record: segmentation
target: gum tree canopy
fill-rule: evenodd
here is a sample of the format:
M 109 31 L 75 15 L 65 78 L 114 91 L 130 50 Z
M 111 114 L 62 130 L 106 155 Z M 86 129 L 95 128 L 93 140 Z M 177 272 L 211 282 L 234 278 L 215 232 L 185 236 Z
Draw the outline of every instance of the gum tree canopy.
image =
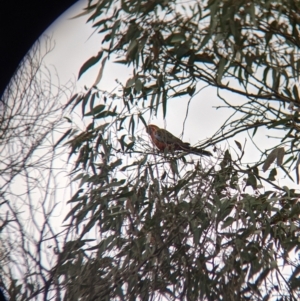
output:
M 79 189 L 70 201 L 73 206 L 66 218 L 72 235 L 60 256 L 55 270 L 56 285 L 63 284 L 67 299 L 97 300 L 298 300 L 300 292 L 299 239 L 299 204 L 297 191 L 276 181 L 277 171 L 284 173 L 292 186 L 292 169 L 296 166 L 299 146 L 299 77 L 300 65 L 299 46 L 300 3 L 296 1 L 258 1 L 236 0 L 221 1 L 131 0 L 90 1 L 83 13 L 103 39 L 98 54 L 86 61 L 79 72 L 79 77 L 96 64 L 100 71 L 94 85 L 84 93 L 74 95 L 67 105 L 74 107 L 80 105 L 88 124 L 85 130 L 80 132 L 70 129 L 59 142 L 68 137 L 70 153 L 76 160 L 74 168 L 75 179 L 79 181 Z M 175 97 L 194 97 L 206 86 L 215 87 L 215 93 L 231 113 L 216 133 L 201 143 L 201 147 L 214 146 L 214 159 L 206 159 L 186 153 L 158 153 L 138 129 L 138 124 L 145 126 L 147 117 L 161 112 L 165 118 Z M 127 65 L 132 75 L 123 87 L 120 95 L 100 91 L 97 85 L 105 75 L 105 65 L 108 61 Z M 236 134 L 248 133 L 254 143 L 261 128 L 275 138 L 256 162 L 246 163 L 243 157 L 248 149 L 235 140 Z M 228 95 L 240 96 L 231 99 Z

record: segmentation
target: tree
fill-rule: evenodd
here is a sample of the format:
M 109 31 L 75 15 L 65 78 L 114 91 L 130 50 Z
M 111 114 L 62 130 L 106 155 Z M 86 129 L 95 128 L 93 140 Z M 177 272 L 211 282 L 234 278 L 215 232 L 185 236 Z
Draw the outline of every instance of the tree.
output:
M 89 123 L 85 131 L 78 133 L 69 130 L 62 136 L 70 147 L 70 158 L 76 158 L 73 171 L 74 181 L 79 181 L 79 188 L 69 202 L 74 205 L 66 217 L 69 228 L 69 238 L 53 270 L 58 287 L 63 287 L 64 300 L 157 300 L 298 300 L 300 291 L 299 264 L 299 193 L 293 188 L 276 183 L 277 170 L 281 170 L 290 178 L 290 170 L 297 165 L 299 114 L 299 29 L 300 7 L 297 1 L 249 1 L 243 0 L 213 1 L 175 1 L 102 0 L 88 2 L 85 12 L 98 32 L 103 34 L 101 50 L 81 67 L 79 78 L 92 66 L 101 62 L 98 78 L 94 86 L 83 93 L 75 94 L 67 104 L 73 108 L 80 104 L 83 115 Z M 216 88 L 216 93 L 232 113 L 216 133 L 199 146 L 215 146 L 217 158 L 206 160 L 183 153 L 158 153 L 136 130 L 139 123 L 146 126 L 145 117 L 162 110 L 164 117 L 174 97 L 186 96 L 193 97 L 207 85 Z M 243 160 L 246 149 L 236 140 L 236 153 L 230 149 L 220 151 L 226 141 L 232 143 L 237 134 L 252 131 L 251 138 L 254 142 L 260 128 L 276 134 L 277 140 L 255 163 L 247 164 Z M 105 71 L 104 67 L 109 59 L 128 66 L 133 75 L 122 88 L 122 95 L 109 94 L 98 89 L 97 85 Z M 223 91 L 242 96 L 240 102 L 231 102 Z M 276 159 L 277 163 L 266 178 L 261 170 L 267 171 Z
M 60 183 L 62 170 L 58 166 L 57 158 L 63 159 L 58 150 L 53 151 L 53 147 L 61 132 L 65 130 L 65 124 L 63 120 L 63 102 L 65 97 L 69 98 L 74 91 L 71 83 L 61 86 L 54 76 L 54 72 L 45 65 L 45 59 L 53 48 L 53 43 L 50 38 L 42 37 L 32 48 L 21 63 L 1 99 L 0 144 L 0 229 L 1 233 L 0 244 L 0 287 L 9 300 L 41 300 L 41 296 L 46 300 L 51 288 L 51 269 L 55 256 L 55 250 L 60 247 L 58 235 L 61 229 L 56 226 L 60 200 L 58 196 L 63 187 Z

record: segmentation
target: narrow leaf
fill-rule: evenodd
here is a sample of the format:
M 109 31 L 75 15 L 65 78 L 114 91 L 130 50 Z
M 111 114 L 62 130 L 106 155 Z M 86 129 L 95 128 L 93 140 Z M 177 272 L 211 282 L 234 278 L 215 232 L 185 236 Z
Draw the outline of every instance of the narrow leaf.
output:
M 167 110 L 167 94 L 165 90 L 164 89 L 162 102 L 163 108 L 163 118 L 167 117 L 166 116 Z
M 283 162 L 283 160 L 285 153 L 285 149 L 282 147 L 278 148 L 277 149 L 277 166 L 281 166 Z
M 100 113 L 95 116 L 94 119 L 99 119 L 104 118 L 110 116 L 114 116 L 118 115 L 117 113 L 110 111 L 104 111 Z
M 230 216 L 228 217 L 224 220 L 224 221 L 222 225 L 222 229 L 226 228 L 227 227 L 232 225 L 232 223 L 236 220 L 232 217 Z
M 71 97 L 71 98 L 67 103 L 64 108 L 65 109 L 66 108 L 77 98 L 78 94 L 77 92 L 75 95 Z
M 242 151 L 242 148 L 241 143 L 235 140 L 235 142 L 240 151 Z
M 108 57 L 106 56 L 102 61 L 100 70 L 99 71 L 98 75 L 93 85 L 94 86 L 98 85 L 102 78 L 104 68 Z
M 101 58 L 103 54 L 103 51 L 99 51 L 97 55 L 92 57 L 84 63 L 79 72 L 78 79 L 80 78 L 83 73 L 87 71 L 87 70 L 98 62 Z
M 291 176 L 289 172 L 283 167 L 285 166 L 280 166 L 280 167 L 285 173 L 289 178 L 290 180 L 294 182 L 294 180 Z
M 223 57 L 222 57 L 219 63 L 217 77 L 217 83 L 221 83 L 221 80 L 224 73 L 224 69 L 227 62 L 227 59 Z
M 97 114 L 104 110 L 104 109 L 106 106 L 102 104 L 98 105 L 91 110 L 91 111 L 85 114 L 85 116 L 89 116 Z
M 270 165 L 274 162 L 277 157 L 277 153 L 278 151 L 277 149 L 273 149 L 272 151 L 267 157 L 263 166 L 263 170 L 264 172 L 269 169 Z
M 253 131 L 252 137 L 254 137 L 257 131 L 258 127 L 255 127 Z
M 299 180 L 300 168 L 300 153 L 298 156 L 298 160 L 297 160 L 295 168 L 296 170 L 296 174 L 297 184 L 300 184 Z
M 138 116 L 140 120 L 141 120 L 145 127 L 146 128 L 147 128 L 147 124 L 145 120 L 141 114 L 138 115 Z
M 69 129 L 68 131 L 63 134 L 63 135 L 57 142 L 54 146 L 53 148 L 55 149 L 70 133 L 72 130 L 73 129 Z
M 299 94 L 298 89 L 296 85 L 293 86 L 293 91 L 294 99 L 298 100 L 296 101 L 299 102 L 300 98 L 299 99 Z

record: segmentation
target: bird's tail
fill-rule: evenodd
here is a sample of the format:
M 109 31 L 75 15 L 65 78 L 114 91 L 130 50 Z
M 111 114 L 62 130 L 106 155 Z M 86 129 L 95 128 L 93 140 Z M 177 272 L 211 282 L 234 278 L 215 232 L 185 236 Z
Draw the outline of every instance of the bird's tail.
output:
M 202 149 L 196 148 L 192 148 L 189 150 L 193 153 L 200 155 L 208 156 L 212 156 L 212 154 L 208 151 Z
M 180 148 L 184 151 L 190 152 L 198 155 L 211 156 L 213 155 L 208 151 L 198 148 L 194 147 L 192 147 L 187 143 L 182 144 L 184 145 L 180 145 Z

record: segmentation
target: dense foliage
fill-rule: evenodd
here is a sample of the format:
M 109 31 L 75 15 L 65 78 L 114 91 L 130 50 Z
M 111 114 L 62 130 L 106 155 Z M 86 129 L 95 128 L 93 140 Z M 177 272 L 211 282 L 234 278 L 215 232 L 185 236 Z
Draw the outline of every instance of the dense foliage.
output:
M 67 217 L 77 236 L 74 240 L 68 242 L 58 264 L 56 272 L 64 285 L 67 299 L 98 300 L 155 300 L 160 298 L 170 300 L 297 300 L 300 294 L 299 261 L 299 195 L 295 190 L 276 182 L 277 169 L 283 171 L 291 178 L 290 171 L 297 164 L 299 116 L 299 34 L 300 4 L 296 1 L 186 1 L 124 1 L 90 1 L 83 13 L 102 36 L 102 48 L 81 67 L 79 78 L 94 64 L 100 63 L 99 74 L 94 86 L 85 93 L 73 96 L 67 106 L 82 105 L 82 114 L 90 122 L 85 131 L 80 133 L 70 130 L 62 138 L 69 137 L 70 157 L 76 156 L 74 174 L 80 188 L 70 201 L 73 206 Z M 214 159 L 205 159 L 183 153 L 158 153 L 139 130 L 146 125 L 145 119 L 161 110 L 165 117 L 174 97 L 185 96 L 192 97 L 206 85 L 216 88 L 216 93 L 232 113 L 216 133 L 200 146 L 214 145 Z M 222 143 L 250 129 L 253 140 L 260 128 L 274 132 L 278 140 L 262 154 L 260 160 L 251 165 L 242 164 L 246 150 L 237 140 L 235 154 L 221 147 Z M 99 90 L 97 85 L 105 73 L 105 64 L 110 60 L 129 66 L 133 75 L 122 88 L 122 95 L 112 95 Z M 224 91 L 240 95 L 240 102 L 232 101 Z M 268 170 L 276 159 L 277 164 L 265 179 L 262 172 Z

